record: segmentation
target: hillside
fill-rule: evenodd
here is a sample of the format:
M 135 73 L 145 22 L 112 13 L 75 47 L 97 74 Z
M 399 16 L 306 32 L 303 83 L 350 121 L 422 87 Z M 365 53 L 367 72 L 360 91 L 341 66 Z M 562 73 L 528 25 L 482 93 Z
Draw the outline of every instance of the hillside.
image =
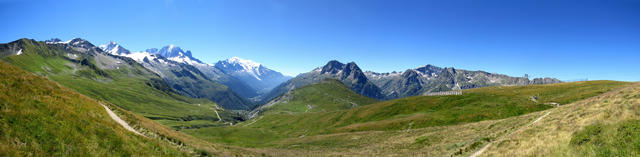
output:
M 80 39 L 75 39 L 67 43 L 48 43 L 25 39 L 21 39 L 10 43 L 0 45 L 0 53 L 5 61 L 28 71 L 57 82 L 77 92 L 99 100 L 109 102 L 125 109 L 142 115 L 173 127 L 206 127 L 224 125 L 229 122 L 233 123 L 243 118 L 238 114 L 224 110 L 211 101 L 204 99 L 193 99 L 181 95 L 167 84 L 160 77 L 129 58 L 107 54 L 87 41 Z M 189 122 L 196 120 L 205 123 L 194 126 Z M 222 119 L 221 121 L 214 110 L 218 112 Z M 18 56 L 17 51 L 21 52 Z
M 535 124 L 518 131 L 508 136 L 504 136 L 495 141 L 481 156 L 503 156 L 500 154 L 511 154 L 517 156 L 529 156 L 533 155 L 552 156 L 640 156 L 640 87 L 637 83 L 622 89 L 609 92 L 605 94 L 582 101 L 556 108 L 549 111 L 549 115 Z
M 184 130 L 185 132 L 212 142 L 226 143 L 243 146 L 256 147 L 298 148 L 302 149 L 311 148 L 336 149 L 345 145 L 358 145 L 362 146 L 373 141 L 361 141 L 357 139 L 343 138 L 334 139 L 334 137 L 365 135 L 370 133 L 393 136 L 387 133 L 401 132 L 405 130 L 424 129 L 430 130 L 434 128 L 454 126 L 474 123 L 482 121 L 503 122 L 505 118 L 511 118 L 552 108 L 557 104 L 564 105 L 601 94 L 627 85 L 629 83 L 609 81 L 590 81 L 543 85 L 499 87 L 489 87 L 465 90 L 463 95 L 441 96 L 418 96 L 398 99 L 360 106 L 350 109 L 310 112 L 300 112 L 305 108 L 289 109 L 290 107 L 276 107 L 283 104 L 275 104 L 271 107 L 275 111 L 267 112 L 261 116 L 231 127 Z M 393 140 L 375 137 L 376 140 Z M 303 101 L 297 104 L 308 104 Z M 520 123 L 515 121 L 507 123 Z
M 45 78 L 34 75 L 21 69 L 0 61 L 0 113 L 0 144 L 0 156 L 140 156 L 207 156 L 256 155 L 260 150 L 248 150 L 235 147 L 212 144 L 174 130 L 168 127 L 146 118 L 108 103 L 98 101 L 73 91 Z M 127 130 L 110 118 L 105 109 L 102 105 L 106 105 L 122 119 L 144 135 L 138 135 Z
M 350 89 L 356 93 L 374 99 L 384 99 L 380 89 L 370 81 L 368 79 L 359 67 L 353 62 L 345 64 L 334 60 L 332 60 L 322 67 L 319 67 L 309 72 L 301 74 L 277 86 L 271 91 L 262 97 L 262 101 L 267 102 L 291 90 L 313 84 L 329 79 L 333 79 L 338 80 Z
M 284 94 L 268 103 L 253 111 L 251 111 L 255 114 L 264 112 L 268 113 L 291 113 L 314 112 L 318 112 L 335 111 L 349 109 L 364 105 L 367 105 L 378 101 L 355 93 L 348 88 L 338 80 L 328 79 L 321 82 L 296 89 Z M 256 115 L 250 116 L 255 118 Z
M 281 148 L 292 151 L 297 150 L 313 150 L 309 154 L 320 153 L 331 155 L 341 155 L 345 154 L 363 156 L 374 154 L 381 156 L 468 156 L 472 155 L 485 156 L 637 156 L 640 130 L 639 123 L 638 102 L 640 102 L 640 89 L 637 83 L 632 84 L 627 83 L 620 88 L 615 88 L 597 96 L 577 101 L 550 109 L 507 118 L 454 125 L 449 125 L 414 129 L 410 128 L 394 131 L 365 131 L 327 134 L 323 135 L 288 139 L 280 142 Z
M 338 129 L 342 131 L 399 129 L 410 124 L 415 128 L 456 124 L 494 119 L 500 119 L 524 114 L 552 108 L 556 104 L 562 105 L 595 96 L 626 85 L 628 83 L 609 81 L 592 81 L 590 82 L 578 82 L 544 85 L 497 87 L 489 87 L 464 90 L 463 95 L 441 96 L 418 96 L 398 99 L 387 101 L 364 107 L 355 109 L 345 114 L 349 117 L 342 116 L 341 119 L 345 119 L 343 127 Z
M 187 156 L 187 154 L 176 149 L 167 143 L 139 136 L 126 130 L 111 119 L 99 102 L 85 96 L 76 93 L 71 90 L 49 81 L 45 78 L 38 77 L 29 73 L 0 61 L 0 131 L 0 156 L 90 156 L 94 155 L 101 156 Z

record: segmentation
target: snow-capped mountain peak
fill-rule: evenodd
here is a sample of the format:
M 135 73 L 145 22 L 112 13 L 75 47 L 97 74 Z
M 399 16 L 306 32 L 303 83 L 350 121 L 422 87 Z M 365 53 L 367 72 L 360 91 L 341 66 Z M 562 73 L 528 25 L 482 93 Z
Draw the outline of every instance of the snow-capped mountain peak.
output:
M 121 55 L 128 54 L 132 53 L 128 50 L 124 48 L 115 42 L 113 41 L 111 41 L 107 43 L 99 46 L 98 47 L 104 51 L 111 54 L 116 55 Z
M 197 65 L 210 66 L 209 64 L 205 64 L 194 58 L 190 56 L 185 56 L 182 54 L 178 55 L 180 56 L 171 57 L 167 58 L 167 59 L 178 62 L 183 63 L 185 63 L 191 65 Z
M 258 80 L 262 80 L 261 76 L 263 72 L 261 71 L 262 65 L 259 63 L 255 62 L 251 60 L 243 59 L 236 56 L 223 61 L 220 61 L 215 65 L 220 68 L 224 71 L 228 71 L 243 72 L 248 74 L 252 76 L 256 79 Z
M 167 46 L 167 50 L 169 51 L 173 51 L 174 49 L 175 47 L 176 49 L 176 46 L 172 44 L 171 44 Z M 183 51 L 179 48 L 178 46 L 179 51 Z
M 244 69 L 249 70 L 257 69 L 262 65 L 259 63 L 255 62 L 251 60 L 243 59 L 236 56 L 235 56 L 231 58 L 226 60 L 226 62 L 234 64 L 237 64 L 243 67 Z
M 239 57 L 233 57 L 228 59 L 219 61 L 215 65 L 216 68 L 227 74 L 235 77 L 246 82 L 257 90 L 261 92 L 266 92 L 270 90 L 274 87 L 287 80 L 291 78 L 283 75 L 276 71 L 269 69 L 261 64 L 251 60 L 243 59 Z
M 160 49 L 154 48 L 148 49 L 145 51 L 154 54 L 158 54 L 162 56 L 167 58 L 185 56 L 192 57 L 191 55 L 191 51 L 185 51 L 179 47 L 172 44 L 165 46 Z
M 151 54 L 156 54 L 164 57 L 170 60 L 178 62 L 192 65 L 197 66 L 210 66 L 212 65 L 206 64 L 197 59 L 193 57 L 191 51 L 187 50 L 188 51 L 185 51 L 179 47 L 172 44 L 170 44 L 159 49 L 155 48 L 151 48 L 144 51 Z
M 51 38 L 53 39 L 45 40 L 46 45 L 47 44 L 69 44 L 67 43 L 71 42 L 71 40 L 65 41 L 60 40 L 62 39 L 56 38 Z

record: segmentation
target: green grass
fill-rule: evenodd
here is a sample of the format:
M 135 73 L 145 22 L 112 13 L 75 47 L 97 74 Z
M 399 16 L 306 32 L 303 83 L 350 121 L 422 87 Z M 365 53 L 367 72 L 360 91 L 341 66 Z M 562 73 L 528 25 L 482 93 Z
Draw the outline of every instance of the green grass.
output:
M 294 90 L 293 93 L 304 93 L 306 99 L 291 100 L 289 104 L 285 103 L 275 105 L 261 117 L 253 119 L 235 126 L 203 130 L 190 130 L 186 133 L 215 142 L 254 147 L 283 147 L 277 142 L 285 139 L 336 133 L 345 133 L 365 131 L 390 131 L 462 124 L 488 120 L 503 119 L 552 108 L 552 106 L 544 103 L 555 103 L 566 104 L 601 94 L 610 90 L 628 85 L 628 83 L 611 81 L 590 81 L 545 85 L 498 87 L 490 87 L 466 90 L 463 95 L 453 96 L 419 96 L 403 98 L 356 107 L 351 109 L 336 107 L 337 106 L 345 107 L 346 104 L 338 105 L 331 105 L 326 109 L 321 109 L 311 112 L 305 112 L 307 104 L 315 104 L 304 100 L 316 100 L 322 97 L 325 102 L 332 102 L 322 96 L 326 93 L 332 94 L 335 90 L 315 90 L 328 84 L 321 84 Z M 248 132 L 252 130 L 263 133 L 269 139 L 261 142 L 257 139 L 244 138 L 245 133 L 236 133 L 228 130 L 244 130 L 241 132 Z M 532 101 L 532 96 L 538 96 L 537 102 Z M 334 86 L 326 89 L 336 89 Z
M 38 77 L 20 69 L 0 61 L 0 144 L 0 156 L 188 156 L 185 153 L 174 149 L 170 145 L 136 135 L 126 130 L 109 118 L 103 107 L 96 101 L 50 81 L 45 78 Z
M 545 103 L 553 103 L 566 104 L 605 93 L 613 89 L 622 87 L 629 84 L 624 82 L 606 81 L 591 81 L 587 82 L 578 82 L 544 85 L 500 87 L 490 87 L 465 90 L 463 95 L 443 96 L 418 96 L 398 99 L 379 103 L 351 110 L 339 117 L 344 120 L 337 126 L 345 126 L 335 131 L 383 130 L 396 129 L 401 129 L 412 123 L 412 128 L 417 128 L 434 126 L 449 125 L 495 119 L 500 119 L 524 114 L 547 109 L 553 107 L 550 105 L 545 105 Z M 532 100 L 532 96 L 538 97 L 537 103 Z
M 515 132 L 507 136 L 503 136 L 498 140 L 493 143 L 495 144 L 485 151 L 483 156 L 499 156 L 505 154 L 512 156 L 638 156 L 640 148 L 640 100 L 640 87 L 638 83 L 629 83 L 623 88 L 619 88 L 595 97 L 554 108 L 544 112 L 536 112 L 539 113 L 548 113 L 548 115 L 536 123 L 525 127 L 521 127 L 520 131 Z
M 274 142 L 282 139 L 286 137 L 285 135 L 273 131 L 268 129 L 257 129 L 241 127 L 207 127 L 209 128 L 192 129 L 188 129 L 180 130 L 193 136 L 207 141 L 211 141 L 215 143 L 221 143 L 234 145 L 244 147 L 251 147 L 262 146 L 266 145 L 270 142 Z
M 593 124 L 586 127 L 581 131 L 575 133 L 571 139 L 570 146 L 582 156 L 636 156 L 640 155 L 640 120 L 627 120 L 622 122 L 613 124 Z

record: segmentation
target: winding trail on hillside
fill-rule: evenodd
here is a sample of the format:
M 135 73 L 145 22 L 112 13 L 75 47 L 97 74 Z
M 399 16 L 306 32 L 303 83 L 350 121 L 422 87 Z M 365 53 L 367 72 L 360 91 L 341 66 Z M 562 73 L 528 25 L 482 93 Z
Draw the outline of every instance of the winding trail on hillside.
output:
M 512 132 L 511 132 L 507 135 L 506 136 L 502 136 L 502 138 L 510 136 L 514 133 L 524 129 L 538 122 L 551 113 L 553 111 L 548 111 L 543 115 L 538 118 L 529 124 L 518 129 Z M 479 150 L 477 151 L 469 157 L 475 157 L 479 156 L 487 150 L 494 142 L 498 141 L 500 140 L 496 140 L 489 143 Z
M 222 122 L 222 120 L 219 114 L 216 109 L 213 109 L 215 112 L 220 122 L 221 120 Z
M 245 127 L 255 123 L 256 122 L 262 118 L 264 117 L 259 117 L 259 118 L 248 124 L 244 125 Z
M 145 136 L 144 135 L 134 129 L 127 123 L 119 117 L 111 110 L 105 105 L 103 104 L 101 104 L 105 109 L 111 118 L 126 129 L 127 130 L 132 132 L 141 136 Z

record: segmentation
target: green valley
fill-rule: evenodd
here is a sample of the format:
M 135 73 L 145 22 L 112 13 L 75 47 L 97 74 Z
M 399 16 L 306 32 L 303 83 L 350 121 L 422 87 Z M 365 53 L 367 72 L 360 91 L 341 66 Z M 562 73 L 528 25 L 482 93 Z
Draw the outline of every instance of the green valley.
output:
M 243 118 L 238 114 L 230 111 L 224 110 L 211 101 L 204 99 L 194 99 L 180 95 L 155 74 L 128 58 L 103 54 L 90 49 L 85 49 L 82 45 L 76 46 L 71 46 L 60 44 L 48 44 L 26 39 L 22 39 L 8 44 L 6 49 L 2 49 L 0 53 L 10 53 L 11 47 L 21 49 L 25 54 L 10 56 L 3 59 L 7 62 L 29 71 L 46 77 L 78 92 L 96 99 L 112 103 L 127 110 L 140 114 L 146 117 L 174 127 L 190 127 L 227 125 L 224 123 L 235 123 Z M 206 124 L 197 124 L 192 126 L 191 120 L 204 120 Z M 222 119 L 217 119 L 216 109 Z
M 369 104 L 362 102 L 363 96 L 352 97 L 355 93 L 348 90 L 338 90 L 346 88 L 337 81 L 332 80 L 304 87 L 294 90 L 280 97 L 279 103 L 272 104 L 272 106 L 264 109 L 263 115 L 234 126 L 215 128 L 189 129 L 182 130 L 197 137 L 211 141 L 251 147 L 271 147 L 282 148 L 299 147 L 303 143 L 308 148 L 326 148 L 343 147 L 345 143 L 335 141 L 334 136 L 346 136 L 371 133 L 380 134 L 388 134 L 385 132 L 399 132 L 438 128 L 515 117 L 552 108 L 557 104 L 564 105 L 595 96 L 629 85 L 630 83 L 610 81 L 595 81 L 566 83 L 547 85 L 516 86 L 506 87 L 491 87 L 463 90 L 464 95 L 441 96 L 417 96 Z M 340 139 L 341 142 L 352 143 L 360 140 Z M 349 102 L 359 102 L 366 105 L 351 106 Z M 346 95 L 335 99 L 334 95 Z M 386 135 L 379 138 L 383 138 L 391 135 Z

